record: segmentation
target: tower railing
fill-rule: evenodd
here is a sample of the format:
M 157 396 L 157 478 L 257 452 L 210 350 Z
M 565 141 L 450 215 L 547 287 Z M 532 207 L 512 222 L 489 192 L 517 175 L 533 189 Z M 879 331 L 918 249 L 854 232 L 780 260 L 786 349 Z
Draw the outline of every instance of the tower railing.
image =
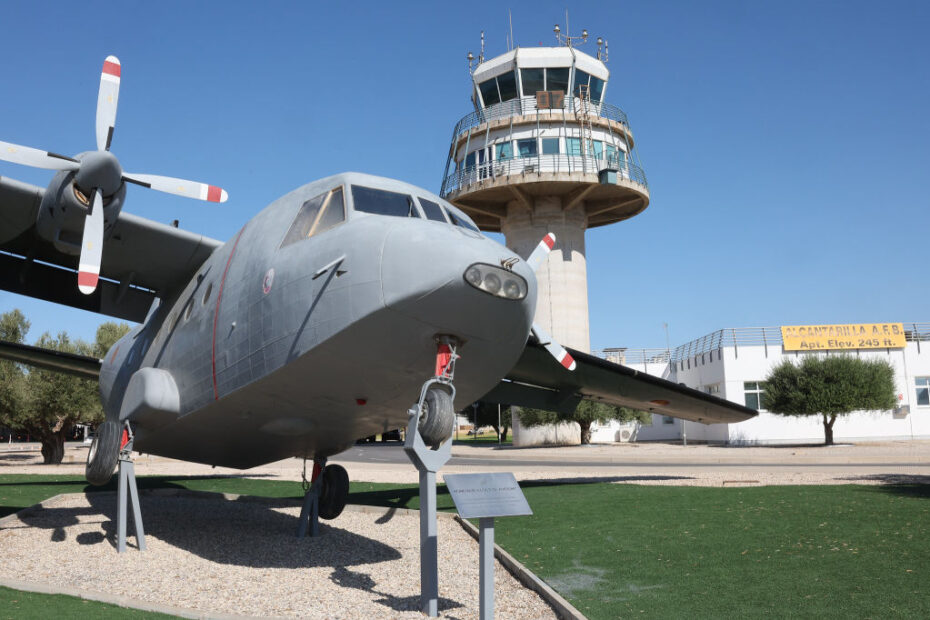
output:
M 628 117 L 619 107 L 603 102 L 583 101 L 577 97 L 565 96 L 562 107 L 555 107 L 537 108 L 537 97 L 524 97 L 495 104 L 473 112 L 460 119 L 455 127 L 454 133 L 455 139 L 468 130 L 490 121 L 509 118 L 515 116 L 535 114 L 537 109 L 541 112 L 559 112 L 564 111 L 572 113 L 585 109 L 590 114 L 619 123 L 629 129 Z
M 597 174 L 602 170 L 610 169 L 616 171 L 618 179 L 634 182 L 648 190 L 648 184 L 642 168 L 630 162 L 628 158 L 609 158 L 605 155 L 598 157 L 593 153 L 585 155 L 546 154 L 498 159 L 456 169 L 444 178 L 439 195 L 445 197 L 454 192 L 474 184 L 492 180 L 501 177 L 540 175 L 544 173 L 584 173 Z

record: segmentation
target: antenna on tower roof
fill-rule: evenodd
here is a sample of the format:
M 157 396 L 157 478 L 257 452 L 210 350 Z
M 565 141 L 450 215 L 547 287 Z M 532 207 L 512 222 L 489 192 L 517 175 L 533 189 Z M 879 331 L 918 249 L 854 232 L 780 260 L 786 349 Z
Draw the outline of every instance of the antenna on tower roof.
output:
M 510 30 L 510 47 L 508 51 L 514 47 L 515 47 L 515 44 L 513 36 L 512 17 L 512 11 L 508 9 L 509 24 Z
M 479 58 L 478 59 L 479 63 L 484 62 L 485 41 L 484 32 L 482 29 L 480 37 L 481 43 Z

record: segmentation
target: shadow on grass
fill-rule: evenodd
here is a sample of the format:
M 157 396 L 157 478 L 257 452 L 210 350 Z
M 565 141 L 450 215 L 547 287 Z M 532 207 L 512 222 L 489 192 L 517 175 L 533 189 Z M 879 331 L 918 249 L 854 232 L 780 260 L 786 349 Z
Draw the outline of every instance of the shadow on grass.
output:
M 926 499 L 930 499 L 930 476 L 924 475 L 881 473 L 879 474 L 868 474 L 845 477 L 840 479 L 852 482 L 878 482 L 881 484 L 868 487 L 873 491 L 902 496 Z

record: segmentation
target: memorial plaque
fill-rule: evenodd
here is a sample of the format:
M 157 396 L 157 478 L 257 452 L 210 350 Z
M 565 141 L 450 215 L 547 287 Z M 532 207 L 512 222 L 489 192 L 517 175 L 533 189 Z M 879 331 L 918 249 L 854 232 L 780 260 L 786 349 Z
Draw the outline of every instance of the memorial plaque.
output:
M 496 473 L 464 474 L 445 474 L 443 478 L 460 516 L 464 518 L 478 518 L 531 515 L 532 511 L 522 491 L 513 474 L 509 472 Z

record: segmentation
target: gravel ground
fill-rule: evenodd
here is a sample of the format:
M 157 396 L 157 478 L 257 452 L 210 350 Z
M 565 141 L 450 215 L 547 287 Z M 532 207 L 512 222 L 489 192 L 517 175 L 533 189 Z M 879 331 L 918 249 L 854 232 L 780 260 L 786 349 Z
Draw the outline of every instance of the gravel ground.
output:
M 111 494 L 66 495 L 53 504 L 6 523 L 0 531 L 0 547 L 3 551 L 0 578 L 75 587 L 203 612 L 268 617 L 347 618 L 422 618 L 419 608 L 419 519 L 416 515 L 346 511 L 333 522 L 321 524 L 321 537 L 300 539 L 294 537 L 299 509 L 288 501 L 232 501 L 202 498 L 143 496 L 147 552 L 137 552 L 130 521 L 127 553 L 118 556 L 115 550 L 115 496 Z M 478 544 L 452 519 L 440 518 L 438 523 L 440 615 L 447 618 L 476 618 L 478 614 Z M 496 618 L 555 618 L 553 610 L 535 593 L 525 588 L 498 564 L 495 570 Z

